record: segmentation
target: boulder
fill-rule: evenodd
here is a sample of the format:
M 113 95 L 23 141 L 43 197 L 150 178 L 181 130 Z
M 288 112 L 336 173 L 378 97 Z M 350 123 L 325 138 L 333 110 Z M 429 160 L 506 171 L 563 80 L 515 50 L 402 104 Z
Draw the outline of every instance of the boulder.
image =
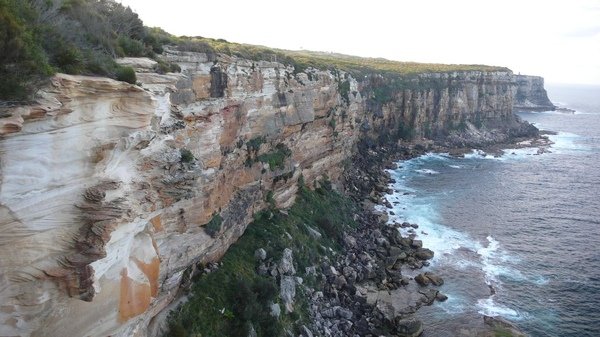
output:
M 510 322 L 501 317 L 483 316 L 484 324 L 492 328 L 495 332 L 499 330 L 503 332 L 503 336 L 518 337 L 523 337 L 528 336 L 520 330 L 520 329 Z
M 348 309 L 340 307 L 335 307 L 336 316 L 343 319 L 350 320 L 352 319 L 353 315 L 352 311 L 351 311 Z
M 415 337 L 420 336 L 423 332 L 423 323 L 419 320 L 415 318 L 408 318 L 400 320 L 396 323 L 396 327 L 397 335 L 401 337 Z
M 321 316 L 325 318 L 334 318 L 336 315 L 335 309 L 333 308 L 328 308 L 326 309 L 321 311 Z
M 257 272 L 258 274 L 263 276 L 268 274 L 269 272 L 269 270 L 267 266 L 263 263 L 261 263 L 258 267 Z
M 430 280 L 432 284 L 436 286 L 440 286 L 444 284 L 444 283 L 443 279 L 439 276 L 430 272 L 427 272 L 423 275 L 426 277 Z
M 436 296 L 436 300 L 440 301 L 438 302 L 443 302 L 447 300 L 448 299 L 448 295 L 447 297 L 446 295 L 441 293 L 442 292 L 438 292 Z
M 423 303 L 427 305 L 431 305 L 433 303 L 437 296 L 438 292 L 436 289 L 428 288 L 421 290 L 418 292 L 423 295 L 425 298 L 424 302 Z
M 385 267 L 388 268 L 394 268 L 398 259 L 398 257 L 396 256 L 390 256 L 385 259 Z
M 257 333 L 253 325 L 250 325 L 250 330 L 249 328 L 248 335 L 246 336 L 251 337 L 257 337 Z
M 357 244 L 356 239 L 353 237 L 349 235 L 344 235 L 344 241 L 345 243 L 348 248 L 355 248 Z
M 416 257 L 421 260 L 428 260 L 433 258 L 434 256 L 434 252 L 429 249 L 425 248 L 419 248 L 415 253 L 415 257 Z
M 272 303 L 270 307 L 270 312 L 271 316 L 275 317 L 275 318 L 279 319 L 279 318 L 281 314 L 281 309 L 278 303 Z
M 342 289 L 343 287 L 347 285 L 347 281 L 345 277 L 343 275 L 339 275 L 341 276 L 336 277 L 333 283 L 334 287 L 338 289 Z
M 290 276 L 282 276 L 280 283 L 280 297 L 284 305 L 287 312 L 290 313 L 294 311 L 293 305 L 296 292 L 296 281 L 294 277 Z
M 278 268 L 279 273 L 283 275 L 295 275 L 296 272 L 293 263 L 293 253 L 291 249 L 289 248 L 285 248 L 280 262 Z
M 317 230 L 307 225 L 305 225 L 309 235 L 312 239 L 319 240 L 322 238 L 322 234 Z
M 428 286 L 430 283 L 430 279 L 422 273 L 420 274 L 419 274 L 414 278 L 417 283 L 422 286 Z
M 417 248 L 422 248 L 423 246 L 423 242 L 420 240 L 413 240 L 411 244 L 411 247 L 415 248 L 419 249 Z
M 302 331 L 302 337 L 312 337 L 314 336 L 310 329 L 309 329 L 304 325 L 303 324 L 301 329 Z
M 402 249 L 402 248 L 395 246 L 390 246 L 388 250 L 388 252 L 389 256 L 395 257 L 393 256 L 398 256 L 404 253 L 404 252 Z
M 260 248 L 256 250 L 254 255 L 256 259 L 262 261 L 266 259 L 267 255 L 266 249 Z

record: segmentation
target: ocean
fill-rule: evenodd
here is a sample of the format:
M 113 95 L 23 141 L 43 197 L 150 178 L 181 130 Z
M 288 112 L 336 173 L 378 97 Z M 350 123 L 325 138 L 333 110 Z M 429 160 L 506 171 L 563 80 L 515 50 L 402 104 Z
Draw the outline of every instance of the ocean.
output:
M 424 269 L 440 274 L 446 280 L 440 290 L 449 297 L 448 301 L 421 308 L 417 314 L 425 323 L 425 337 L 435 337 L 467 335 L 482 324 L 482 315 L 502 316 L 532 336 L 600 336 L 600 87 L 586 86 L 548 86 L 549 97 L 556 104 L 576 110 L 574 114 L 555 112 L 519 113 L 521 117 L 542 129 L 558 132 L 550 137 L 554 143 L 549 153 L 537 154 L 537 149 L 508 150 L 502 157 L 496 158 L 476 151 L 460 159 L 441 154 L 429 154 L 399 163 L 399 169 L 390 171 L 396 183 L 392 185 L 395 192 L 387 197 L 394 206 L 391 221 L 418 223 L 417 236 L 436 254 L 430 266 Z M 402 270 L 406 275 L 415 275 L 418 271 Z

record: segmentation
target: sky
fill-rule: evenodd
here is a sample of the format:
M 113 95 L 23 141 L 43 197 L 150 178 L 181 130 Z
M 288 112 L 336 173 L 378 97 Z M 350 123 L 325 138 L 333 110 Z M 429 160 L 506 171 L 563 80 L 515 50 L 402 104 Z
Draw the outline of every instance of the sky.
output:
M 167 0 L 117 0 L 133 9 L 147 25 L 160 27 L 175 35 L 199 36 L 225 39 L 232 42 L 255 44 L 284 49 L 334 52 L 367 57 L 381 57 L 393 60 L 459 64 L 484 64 L 510 67 L 515 73 L 544 76 L 547 83 L 590 84 L 600 85 L 600 0 L 370 0 L 366 1 L 310 0 L 297 1 L 275 0 Z

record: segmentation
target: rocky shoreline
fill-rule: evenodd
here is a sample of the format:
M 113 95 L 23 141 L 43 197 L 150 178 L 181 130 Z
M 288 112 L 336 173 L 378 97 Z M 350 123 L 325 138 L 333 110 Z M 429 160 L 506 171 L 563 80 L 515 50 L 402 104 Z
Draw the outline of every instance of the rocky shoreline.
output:
M 429 152 L 448 153 L 459 156 L 471 151 L 471 149 L 433 144 L 398 143 L 393 146 L 363 147 L 353 159 L 353 166 L 344 173 L 345 193 L 363 206 L 363 212 L 356 215 L 357 228 L 344 234 L 344 247 L 342 253 L 334 260 L 321 265 L 321 276 L 324 282 L 323 291 L 314 291 L 310 298 L 310 313 L 313 324 L 309 327 L 303 326 L 303 336 L 387 336 L 412 337 L 421 335 L 425 328 L 422 322 L 413 315 L 422 306 L 431 305 L 436 301 L 444 301 L 448 298 L 443 293 L 443 279 L 432 272 L 420 272 L 413 279 L 403 275 L 401 270 L 407 268 L 415 270 L 428 266 L 435 253 L 424 247 L 414 232 L 407 237 L 401 236 L 398 227 L 418 229 L 418 224 L 402 223 L 389 224 L 387 211 L 375 211 L 375 204 L 392 208 L 383 196 L 390 193 L 389 184 L 393 182 L 387 170 L 396 168 L 397 161 L 410 159 Z M 531 138 L 515 138 L 510 142 L 483 147 L 482 153 L 500 155 L 507 148 L 539 147 L 538 154 L 545 152 L 551 143 L 546 137 L 537 135 Z M 502 318 L 482 316 L 484 329 L 475 329 L 472 336 L 495 336 L 498 332 L 506 336 L 527 336 L 515 326 Z
M 244 270 L 251 270 L 253 275 L 238 281 L 260 290 L 256 294 L 266 310 L 260 317 L 248 318 L 245 309 L 236 302 L 221 302 L 217 305 L 200 297 L 187 309 L 175 309 L 181 313 L 190 312 L 206 321 L 217 318 L 225 325 L 237 324 L 248 332 L 238 336 L 278 335 L 311 337 L 316 336 L 383 336 L 414 337 L 422 335 L 427 328 L 415 313 L 422 307 L 447 300 L 444 290 L 444 281 L 439 275 L 423 269 L 435 255 L 416 238 L 419 224 L 390 222 L 388 217 L 393 206 L 384 197 L 394 192 L 389 185 L 394 182 L 388 171 L 397 168 L 399 161 L 406 160 L 431 152 L 446 153 L 459 156 L 471 151 L 464 148 L 450 147 L 429 141 L 419 142 L 399 142 L 376 146 L 367 142 L 359 143 L 357 154 L 352 157 L 352 165 L 347 166 L 337 192 L 329 182 L 323 180 L 312 189 L 304 188 L 298 195 L 297 205 L 285 210 L 272 207 L 254 219 L 260 222 L 253 224 L 239 242 L 242 246 L 233 248 L 233 258 L 226 255 L 222 262 L 201 266 L 188 277 L 196 279 L 201 287 L 191 291 L 198 294 L 213 293 L 219 297 L 224 296 L 228 274 L 235 275 Z M 476 322 L 460 331 L 462 336 L 527 336 L 515 326 L 500 317 L 482 317 L 481 321 Z M 509 142 L 480 148 L 480 153 L 499 155 L 503 148 L 540 147 L 539 153 L 546 151 L 551 141 L 539 133 L 533 138 L 514 138 Z M 179 336 L 177 327 L 186 329 L 186 315 L 170 322 L 170 336 Z M 345 202 L 350 208 L 333 207 L 326 199 L 334 196 Z M 318 195 L 322 195 L 321 203 L 329 203 L 326 207 L 316 207 L 305 203 Z M 279 333 L 271 334 L 264 332 L 269 324 L 280 327 Z M 199 329 L 210 336 L 226 330 L 209 331 Z M 250 256 L 246 262 L 240 261 L 240 256 Z M 340 212 L 341 218 L 327 212 Z M 202 276 L 215 276 L 212 281 Z M 275 288 L 264 286 L 275 283 Z M 197 310 L 204 310 L 199 317 Z M 221 310 L 215 317 L 214 310 Z

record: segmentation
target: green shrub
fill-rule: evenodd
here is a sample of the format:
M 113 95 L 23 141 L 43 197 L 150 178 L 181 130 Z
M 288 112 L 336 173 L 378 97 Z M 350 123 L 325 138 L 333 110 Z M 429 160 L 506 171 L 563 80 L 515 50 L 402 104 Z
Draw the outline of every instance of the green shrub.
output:
M 127 36 L 120 36 L 117 41 L 118 44 L 117 55 L 122 56 L 141 57 L 147 54 L 145 46 L 143 42 L 138 40 L 133 39 Z
M 31 23 L 35 18 L 35 13 L 25 1 L 15 0 L 0 0 L 0 100 L 25 100 L 30 93 L 33 85 L 41 78 L 53 74 L 53 69 L 49 65 L 35 30 Z
M 154 68 L 154 71 L 160 74 L 170 73 L 168 72 L 176 73 L 181 72 L 181 69 L 179 65 L 175 63 L 168 62 L 160 59 L 158 59 L 156 64 Z
M 350 84 L 349 80 L 345 80 L 340 82 L 338 82 L 338 89 L 341 97 L 344 102 L 348 105 L 350 102 L 350 96 L 349 98 L 350 92 Z
M 291 151 L 284 143 L 280 143 L 276 145 L 274 150 L 269 152 L 265 154 L 260 155 L 257 159 L 261 162 L 268 163 L 271 170 L 280 169 L 284 168 L 286 158 L 291 157 Z
M 266 140 L 265 136 L 261 136 L 250 139 L 246 144 L 248 151 L 253 153 L 255 154 L 259 151 L 260 147 Z
M 56 54 L 54 54 L 52 60 L 55 65 L 62 71 L 68 74 L 79 74 L 83 72 L 85 68 L 84 60 L 82 55 L 79 49 L 72 45 L 69 46 L 65 45 L 58 50 Z
M 336 129 L 336 121 L 334 117 L 332 117 L 329 121 L 328 125 L 334 130 Z
M 207 234 L 214 238 L 219 232 L 221 229 L 223 220 L 221 216 L 219 214 L 215 214 L 212 218 L 204 227 L 205 230 Z
M 195 158 L 190 150 L 183 148 L 181 150 L 180 148 L 180 153 L 181 161 L 187 163 L 189 163 L 195 160 Z
M 117 80 L 126 82 L 132 84 L 136 84 L 137 80 L 136 74 L 134 69 L 132 67 L 126 66 L 125 67 L 121 67 L 117 68 L 116 73 L 116 78 Z

